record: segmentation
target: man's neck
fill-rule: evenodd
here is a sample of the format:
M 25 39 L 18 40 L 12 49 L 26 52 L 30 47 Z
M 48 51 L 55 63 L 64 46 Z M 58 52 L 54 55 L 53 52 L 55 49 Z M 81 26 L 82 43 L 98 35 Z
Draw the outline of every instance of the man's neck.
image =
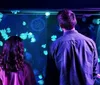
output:
M 62 29 L 64 33 L 68 31 L 70 30 L 66 30 L 65 28 L 62 28 Z M 72 28 L 70 31 L 75 30 L 75 28 Z

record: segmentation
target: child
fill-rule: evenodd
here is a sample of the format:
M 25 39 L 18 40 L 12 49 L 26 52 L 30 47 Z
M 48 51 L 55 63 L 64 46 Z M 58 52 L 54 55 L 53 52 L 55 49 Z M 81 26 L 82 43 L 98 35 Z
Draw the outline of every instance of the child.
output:
M 20 37 L 16 36 L 11 36 L 5 43 L 4 45 L 2 54 L 0 56 L 0 85 L 36 85 L 36 84 L 33 72 L 29 64 L 24 61 L 24 49 L 23 45 L 22 40 Z

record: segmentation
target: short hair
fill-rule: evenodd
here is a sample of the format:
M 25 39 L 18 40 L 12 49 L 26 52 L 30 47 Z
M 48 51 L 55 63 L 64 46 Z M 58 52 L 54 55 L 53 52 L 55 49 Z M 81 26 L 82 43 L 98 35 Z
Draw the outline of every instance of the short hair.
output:
M 23 45 L 22 40 L 20 37 L 16 36 L 11 36 L 5 43 L 3 49 L 3 51 L 0 57 L 0 66 L 3 70 L 11 72 L 15 72 L 23 68 L 24 64 L 24 49 Z
M 59 11 L 57 15 L 57 17 L 58 21 L 61 26 L 62 27 L 63 27 L 68 30 L 72 29 L 74 26 L 75 28 L 75 26 L 77 23 L 76 17 L 74 13 L 70 10 L 66 9 Z

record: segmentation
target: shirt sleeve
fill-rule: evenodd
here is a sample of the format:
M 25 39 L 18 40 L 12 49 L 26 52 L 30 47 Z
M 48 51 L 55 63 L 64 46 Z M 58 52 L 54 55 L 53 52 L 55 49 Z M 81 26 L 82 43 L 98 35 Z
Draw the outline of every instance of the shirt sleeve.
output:
M 93 50 L 94 54 L 93 57 L 94 55 L 93 66 L 93 76 L 95 79 L 98 73 L 98 56 L 97 49 L 95 43 L 94 44 L 94 52 Z

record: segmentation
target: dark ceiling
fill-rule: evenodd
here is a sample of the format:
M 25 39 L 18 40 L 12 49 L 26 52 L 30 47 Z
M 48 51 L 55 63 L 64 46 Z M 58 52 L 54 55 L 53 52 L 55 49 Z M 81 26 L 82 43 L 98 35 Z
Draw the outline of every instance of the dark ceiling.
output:
M 2 0 L 0 3 L 0 9 L 57 9 L 68 8 L 73 9 L 88 8 L 100 8 L 100 1 L 98 0 Z

